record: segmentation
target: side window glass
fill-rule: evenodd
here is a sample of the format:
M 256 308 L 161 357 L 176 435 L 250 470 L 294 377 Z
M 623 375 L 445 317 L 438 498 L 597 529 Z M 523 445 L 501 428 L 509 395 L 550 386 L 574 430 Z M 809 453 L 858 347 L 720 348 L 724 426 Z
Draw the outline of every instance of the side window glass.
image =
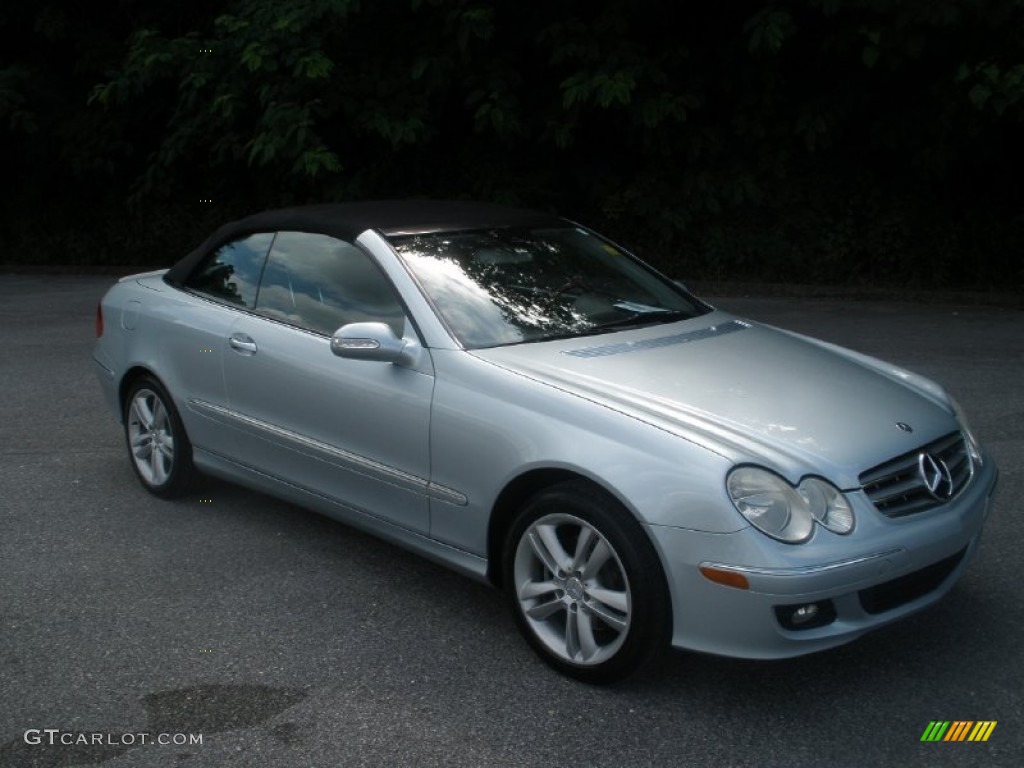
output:
M 186 287 L 203 294 L 238 306 L 251 309 L 255 307 L 257 291 L 263 262 L 274 238 L 273 233 L 258 233 L 224 245 L 204 259 L 186 282 Z
M 325 235 L 296 232 L 279 232 L 275 240 L 265 268 L 257 300 L 256 312 L 310 330 L 329 335 L 345 324 L 356 322 L 385 322 L 399 337 L 404 333 L 405 319 L 404 312 L 390 284 L 380 269 L 366 253 L 354 245 Z

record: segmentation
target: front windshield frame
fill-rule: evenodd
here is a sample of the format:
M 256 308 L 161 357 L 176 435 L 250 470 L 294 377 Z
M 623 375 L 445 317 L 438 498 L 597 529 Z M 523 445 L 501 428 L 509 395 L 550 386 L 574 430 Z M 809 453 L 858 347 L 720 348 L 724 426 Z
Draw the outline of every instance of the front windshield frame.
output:
M 451 336 L 465 349 L 482 349 L 596 335 L 638 327 L 692 319 L 714 310 L 679 284 L 597 232 L 566 220 L 562 226 L 524 227 L 503 226 L 415 233 L 381 233 Z M 497 268 L 535 262 L 541 265 L 538 274 L 514 273 L 520 284 L 499 284 L 494 281 L 501 276 Z M 537 284 L 537 277 L 557 282 L 568 277 L 569 281 L 557 288 Z M 509 291 L 529 291 L 533 300 L 528 301 L 523 294 L 511 299 Z M 609 277 L 614 278 L 614 293 L 609 288 Z M 577 271 L 584 266 L 591 272 Z

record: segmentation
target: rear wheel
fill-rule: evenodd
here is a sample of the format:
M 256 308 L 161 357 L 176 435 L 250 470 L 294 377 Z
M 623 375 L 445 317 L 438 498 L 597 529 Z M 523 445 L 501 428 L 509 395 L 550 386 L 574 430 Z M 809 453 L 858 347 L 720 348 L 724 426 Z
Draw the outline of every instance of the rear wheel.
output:
M 621 679 L 656 657 L 667 646 L 670 608 L 663 573 L 656 552 L 636 520 L 622 506 L 606 494 L 582 482 L 567 482 L 543 491 L 528 501 L 511 527 L 505 550 L 505 583 L 521 632 L 544 660 L 559 671 L 588 682 L 603 683 Z
M 125 401 L 124 422 L 126 442 L 134 471 L 146 489 L 158 496 L 169 497 L 180 495 L 190 488 L 195 478 L 191 447 L 183 426 L 172 400 L 163 387 L 151 376 L 143 376 L 132 384 Z

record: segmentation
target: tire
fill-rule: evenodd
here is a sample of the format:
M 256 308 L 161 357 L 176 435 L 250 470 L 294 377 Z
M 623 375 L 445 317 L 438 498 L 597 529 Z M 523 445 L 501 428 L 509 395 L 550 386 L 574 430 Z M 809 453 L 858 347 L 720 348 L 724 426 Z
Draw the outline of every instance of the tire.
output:
M 504 550 L 503 581 L 521 632 L 544 661 L 560 672 L 589 683 L 603 684 L 620 680 L 654 661 L 668 646 L 670 627 L 670 605 L 664 574 L 653 546 L 635 518 L 608 494 L 584 482 L 567 482 L 543 490 L 527 502 L 511 525 Z
M 160 383 L 150 376 L 143 376 L 132 384 L 125 399 L 123 419 L 126 443 L 132 467 L 144 488 L 155 495 L 164 498 L 180 496 L 192 487 L 196 477 L 196 471 L 192 462 L 192 448 L 172 399 Z

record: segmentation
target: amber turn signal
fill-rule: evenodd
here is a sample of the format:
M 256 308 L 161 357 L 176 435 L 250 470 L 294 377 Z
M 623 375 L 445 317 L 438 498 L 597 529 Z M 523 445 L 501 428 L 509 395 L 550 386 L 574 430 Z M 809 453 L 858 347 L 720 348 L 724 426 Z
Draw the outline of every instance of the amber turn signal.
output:
M 747 579 L 742 573 L 714 568 L 709 566 L 700 566 L 700 571 L 704 577 L 713 582 L 740 589 L 749 589 L 749 583 Z

